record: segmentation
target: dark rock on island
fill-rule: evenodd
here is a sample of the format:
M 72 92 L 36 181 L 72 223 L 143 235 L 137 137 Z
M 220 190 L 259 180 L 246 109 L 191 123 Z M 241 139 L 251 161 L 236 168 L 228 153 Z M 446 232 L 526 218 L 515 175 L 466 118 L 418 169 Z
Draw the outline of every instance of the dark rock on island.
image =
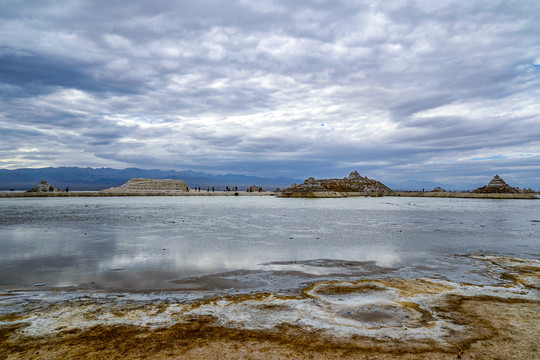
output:
M 282 192 L 281 197 L 331 197 L 360 196 L 380 196 L 393 194 L 392 190 L 380 182 L 366 177 L 362 177 L 357 171 L 352 171 L 349 176 L 342 179 L 323 179 L 317 180 L 312 177 L 305 180 L 303 184 L 293 184 L 288 188 Z

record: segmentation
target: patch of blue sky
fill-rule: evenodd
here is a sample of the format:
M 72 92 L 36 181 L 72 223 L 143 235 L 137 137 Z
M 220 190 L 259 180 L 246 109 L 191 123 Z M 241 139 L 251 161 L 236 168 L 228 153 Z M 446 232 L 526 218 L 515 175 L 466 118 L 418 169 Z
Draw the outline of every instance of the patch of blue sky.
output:
M 145 117 L 146 116 L 142 115 L 140 116 L 142 120 L 146 122 L 146 123 L 153 124 L 153 122 Z
M 508 158 L 507 156 L 499 155 L 495 155 L 495 156 L 479 158 L 471 158 L 471 160 L 495 160 Z

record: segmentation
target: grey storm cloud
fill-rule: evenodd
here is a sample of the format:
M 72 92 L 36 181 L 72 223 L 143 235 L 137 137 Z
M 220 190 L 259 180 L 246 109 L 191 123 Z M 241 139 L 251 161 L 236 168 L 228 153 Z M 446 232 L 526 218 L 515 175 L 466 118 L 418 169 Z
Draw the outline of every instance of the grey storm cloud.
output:
M 538 187 L 540 172 L 540 26 L 537 20 L 540 4 L 536 1 L 292 1 L 91 1 L 71 0 L 59 3 L 54 1 L 5 1 L 0 4 L 0 168 L 55 166 L 131 167 L 202 170 L 218 173 L 233 172 L 269 176 L 344 176 L 353 169 L 388 182 L 409 179 L 469 183 L 501 173 L 514 178 L 519 174 L 522 184 Z

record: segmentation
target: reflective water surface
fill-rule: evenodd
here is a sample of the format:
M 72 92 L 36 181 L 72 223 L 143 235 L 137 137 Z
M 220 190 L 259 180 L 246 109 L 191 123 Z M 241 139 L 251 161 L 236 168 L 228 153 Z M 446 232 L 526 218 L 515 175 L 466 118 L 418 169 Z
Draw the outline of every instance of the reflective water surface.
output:
M 93 198 L 32 198 L 0 199 L 0 288 L 64 287 L 141 290 L 146 289 L 176 289 L 194 291 L 229 289 L 255 290 L 289 288 L 318 279 L 392 277 L 412 278 L 426 276 L 472 283 L 489 283 L 483 264 L 461 254 L 496 254 L 539 259 L 540 201 L 415 198 L 286 199 L 266 197 L 97 197 Z

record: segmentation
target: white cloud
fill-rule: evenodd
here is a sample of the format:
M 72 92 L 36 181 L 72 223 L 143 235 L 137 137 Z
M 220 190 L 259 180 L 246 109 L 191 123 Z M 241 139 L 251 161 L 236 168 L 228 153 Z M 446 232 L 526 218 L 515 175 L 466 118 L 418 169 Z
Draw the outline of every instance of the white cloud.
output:
M 67 9 L 47 0 L 34 9 L 23 3 L 14 6 L 0 5 L 0 88 L 4 94 L 0 99 L 0 126 L 6 136 L 0 154 L 3 166 L 15 168 L 37 164 L 19 149 L 37 149 L 47 154 L 40 160 L 43 165 L 132 166 L 201 169 L 271 175 L 275 172 L 301 177 L 322 174 L 348 173 L 353 165 L 382 176 L 440 178 L 440 172 L 459 171 L 455 176 L 478 176 L 474 158 L 505 157 L 504 161 L 484 160 L 488 172 L 500 164 L 510 168 L 513 162 L 534 168 L 540 135 L 540 72 L 538 54 L 540 50 L 539 27 L 535 14 L 540 12 L 540 5 L 528 2 L 466 3 L 458 1 L 389 2 L 385 1 L 291 1 L 255 2 L 155 2 L 150 6 L 144 2 L 71 2 Z

